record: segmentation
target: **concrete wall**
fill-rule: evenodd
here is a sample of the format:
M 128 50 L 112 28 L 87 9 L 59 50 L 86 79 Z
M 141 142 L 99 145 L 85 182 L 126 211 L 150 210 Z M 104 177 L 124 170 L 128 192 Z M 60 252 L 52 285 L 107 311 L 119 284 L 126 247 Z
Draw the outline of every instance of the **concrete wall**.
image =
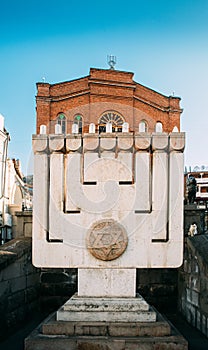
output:
M 32 218 L 33 214 L 32 210 L 30 211 L 22 211 L 20 206 L 14 205 L 9 205 L 9 212 L 12 216 L 12 236 L 14 239 L 22 237 L 32 237 Z
M 18 237 L 22 236 L 27 237 L 32 237 L 32 211 L 16 211 L 15 214 L 17 219 L 16 236 L 15 238 Z
M 26 320 L 27 318 L 32 317 L 34 310 L 37 310 L 39 303 L 40 270 L 35 268 L 31 263 L 31 238 L 22 238 L 20 239 L 14 239 L 0 247 L 0 253 L 0 330 L 0 337 L 4 335 L 6 331 L 11 331 L 17 324 L 20 325 L 22 321 Z
M 31 249 L 32 251 L 32 240 L 28 237 L 23 237 L 14 239 L 0 247 L 0 334 L 0 338 L 8 332 L 12 332 L 17 327 L 18 327 L 29 318 L 33 317 L 34 313 L 38 311 L 43 314 L 49 313 L 57 309 L 77 291 L 77 269 L 37 269 L 32 264 Z M 21 215 L 20 219 L 24 219 Z
M 179 288 L 179 297 L 178 299 L 179 309 L 185 317 L 188 322 L 198 329 L 204 334 L 208 337 L 208 266 L 208 235 L 197 235 L 193 237 L 186 238 L 185 245 L 184 257 L 184 261 L 183 265 L 179 270 L 179 280 L 178 284 Z
M 17 217 L 15 213 L 17 212 L 15 211 L 19 211 L 21 210 L 21 206 L 15 204 L 11 204 L 10 206 L 9 204 L 9 212 L 12 216 L 12 236 L 13 238 L 17 238 L 21 235 L 22 237 L 22 232 L 19 236 L 17 229 Z

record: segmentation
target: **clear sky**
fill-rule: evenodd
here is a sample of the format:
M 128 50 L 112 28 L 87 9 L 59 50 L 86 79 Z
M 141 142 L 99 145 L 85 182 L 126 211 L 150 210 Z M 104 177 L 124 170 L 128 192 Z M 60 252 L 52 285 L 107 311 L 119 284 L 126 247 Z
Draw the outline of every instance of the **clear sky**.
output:
M 117 69 L 135 72 L 134 80 L 168 96 L 173 94 L 181 97 L 181 106 L 184 110 L 182 117 L 182 131 L 187 132 L 187 142 L 185 156 L 185 165 L 208 165 L 207 153 L 208 145 L 208 113 L 207 109 L 208 95 L 208 0 L 177 0 L 173 1 L 161 0 L 115 0 L 111 2 L 95 0 L 78 1 L 64 0 L 2 0 L 0 6 L 0 112 L 5 118 L 5 127 L 10 132 L 9 157 L 21 159 L 24 174 L 31 173 L 31 136 L 35 131 L 35 105 L 36 83 L 45 77 L 46 82 L 53 83 L 70 80 L 88 75 L 90 67 L 103 68 L 108 68 L 106 58 L 109 53 L 117 56 Z

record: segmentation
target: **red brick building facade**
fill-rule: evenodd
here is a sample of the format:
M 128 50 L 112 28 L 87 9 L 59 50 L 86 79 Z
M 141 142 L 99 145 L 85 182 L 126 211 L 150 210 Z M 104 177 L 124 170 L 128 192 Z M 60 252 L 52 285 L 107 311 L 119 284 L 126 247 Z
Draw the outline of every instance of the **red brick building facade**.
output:
M 72 123 L 78 124 L 79 132 L 88 132 L 89 124 L 93 122 L 96 126 L 96 131 L 104 131 L 104 126 L 108 121 L 112 122 L 114 131 L 121 131 L 121 126 L 124 122 L 128 122 L 130 131 L 145 131 L 152 132 L 157 131 L 172 132 L 174 127 L 180 131 L 180 115 L 182 111 L 180 108 L 180 98 L 171 96 L 167 97 L 157 92 L 138 83 L 133 80 L 133 73 L 108 69 L 99 69 L 91 68 L 88 76 L 70 81 L 55 84 L 43 83 L 37 83 L 37 94 L 36 98 L 37 106 L 37 133 L 39 133 L 41 125 L 47 125 L 47 133 L 54 133 L 56 123 L 60 124 L 64 133 L 71 133 Z

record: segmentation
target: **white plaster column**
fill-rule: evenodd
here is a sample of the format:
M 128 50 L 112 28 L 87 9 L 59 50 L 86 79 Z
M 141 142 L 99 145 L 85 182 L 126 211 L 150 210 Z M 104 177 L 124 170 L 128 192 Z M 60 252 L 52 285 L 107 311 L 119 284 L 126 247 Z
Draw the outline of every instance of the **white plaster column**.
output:
M 64 155 L 61 153 L 52 153 L 50 156 L 50 187 L 49 210 L 49 215 L 50 219 L 49 224 L 49 238 L 53 240 L 54 239 L 63 239 L 63 221 L 62 214 L 63 216 L 64 193 Z
M 88 297 L 86 296 L 95 297 L 127 297 L 131 298 L 136 296 L 136 269 L 118 269 L 112 268 L 106 269 L 95 269 L 89 268 L 87 269 L 78 269 L 78 296 L 83 297 Z M 93 280 L 93 283 L 89 282 Z
M 167 240 L 167 233 L 168 211 L 168 185 L 169 187 L 168 178 L 168 135 L 164 133 L 159 134 L 155 133 L 152 136 L 153 163 L 153 169 L 152 182 L 153 186 L 152 193 L 153 229 L 152 239 L 161 240 Z
M 76 203 L 77 195 L 79 195 L 79 191 L 78 191 L 82 177 L 81 160 L 81 146 L 82 144 L 81 135 L 77 135 L 76 137 L 72 135 L 68 135 L 66 138 L 66 152 L 67 152 L 65 161 L 63 165 L 65 181 L 64 185 L 65 205 L 65 212 L 76 211 L 78 210 Z
M 49 195 L 48 191 L 49 187 L 48 176 L 49 167 L 48 166 L 48 137 L 45 135 L 34 135 L 33 138 L 34 164 L 34 178 L 33 189 L 34 191 L 33 200 L 35 204 L 33 208 L 33 234 L 35 231 L 35 240 L 33 240 L 33 262 L 35 265 L 36 257 L 39 261 L 36 249 L 36 242 L 41 241 L 45 241 L 47 236 L 48 228 L 48 201 Z
M 143 134 L 135 134 L 135 151 L 136 149 L 135 158 L 135 175 L 136 193 L 136 197 L 134 207 L 135 212 L 150 212 L 151 206 L 151 199 L 152 195 L 151 190 L 151 184 L 152 178 L 151 180 L 150 157 L 150 153 L 149 151 L 151 143 L 151 135 L 147 133 Z
M 183 215 L 180 214 L 183 212 L 184 182 L 184 178 L 183 174 L 184 164 L 184 157 L 183 152 L 185 145 L 185 133 L 177 133 L 175 132 L 170 134 L 170 160 L 169 183 L 170 183 L 169 190 L 169 224 L 170 240 L 174 239 L 178 241 L 182 241 L 181 240 L 183 229 Z M 183 246 L 181 245 L 180 253 L 182 258 L 182 252 Z
M 49 135 L 49 149 L 51 153 L 50 156 L 50 160 L 49 164 L 50 170 L 49 175 L 50 173 L 49 184 L 50 188 L 49 189 L 50 193 L 49 200 L 49 206 L 48 210 L 49 214 L 49 239 L 62 239 L 63 227 L 62 229 L 63 223 L 62 217 L 63 213 L 64 191 L 64 156 L 62 152 L 64 148 L 64 135 L 59 135 L 53 136 Z
M 80 198 L 80 194 L 79 190 L 81 185 L 81 154 L 78 152 L 73 152 L 75 153 L 70 153 L 66 155 L 65 172 L 66 179 L 65 186 L 66 204 L 65 208 L 66 212 L 76 211 L 79 210 L 78 205 Z

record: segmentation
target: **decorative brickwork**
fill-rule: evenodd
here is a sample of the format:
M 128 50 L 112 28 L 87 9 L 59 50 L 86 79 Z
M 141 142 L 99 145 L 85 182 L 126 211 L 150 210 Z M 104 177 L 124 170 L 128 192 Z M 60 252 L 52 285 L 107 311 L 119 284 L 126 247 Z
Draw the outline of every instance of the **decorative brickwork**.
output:
M 158 121 L 162 123 L 164 132 L 171 132 L 175 126 L 180 130 L 180 115 L 182 111 L 180 108 L 180 98 L 171 96 L 167 97 L 138 83 L 133 80 L 133 73 L 114 70 L 107 70 L 91 68 L 89 75 L 83 78 L 57 84 L 37 83 L 37 133 L 39 133 L 40 125 L 47 125 L 47 133 L 54 133 L 54 127 L 58 114 L 64 113 L 66 117 L 68 125 L 66 133 L 71 133 L 71 125 L 76 114 L 80 114 L 83 118 L 84 126 L 83 131 L 87 131 L 89 123 L 94 123 L 97 125 L 101 115 L 108 110 L 112 110 L 122 115 L 125 121 L 129 123 L 131 131 L 138 131 L 138 125 L 143 119 L 148 123 L 148 132 L 153 132 Z

